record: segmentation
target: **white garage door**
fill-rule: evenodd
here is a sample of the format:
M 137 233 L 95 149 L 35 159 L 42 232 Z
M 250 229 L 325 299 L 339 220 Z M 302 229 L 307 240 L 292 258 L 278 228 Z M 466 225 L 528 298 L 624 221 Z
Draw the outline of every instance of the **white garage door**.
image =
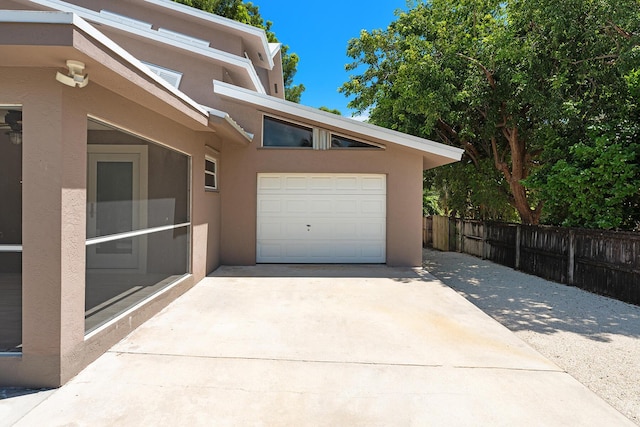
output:
M 259 174 L 257 196 L 257 263 L 385 263 L 386 257 L 386 176 L 367 174 Z

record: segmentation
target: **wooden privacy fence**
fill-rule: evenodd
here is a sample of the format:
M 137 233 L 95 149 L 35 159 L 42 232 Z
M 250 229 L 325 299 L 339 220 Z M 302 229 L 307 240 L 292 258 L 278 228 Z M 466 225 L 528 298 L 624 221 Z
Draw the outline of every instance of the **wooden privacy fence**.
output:
M 435 216 L 425 218 L 425 230 L 430 229 L 431 233 L 425 233 L 424 244 L 440 250 L 464 252 L 541 277 L 635 304 L 640 306 L 640 233 L 607 231 L 541 226 L 534 226 L 495 222 L 474 221 Z

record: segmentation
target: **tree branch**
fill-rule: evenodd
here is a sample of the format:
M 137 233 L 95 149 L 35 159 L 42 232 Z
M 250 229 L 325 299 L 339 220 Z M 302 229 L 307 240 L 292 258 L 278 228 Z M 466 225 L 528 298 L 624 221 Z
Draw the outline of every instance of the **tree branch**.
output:
M 599 56 L 571 62 L 572 65 L 577 65 L 585 62 L 601 60 L 606 59 L 615 59 L 619 58 L 619 54 L 611 54 L 607 55 L 603 55 Z
M 474 58 L 468 56 L 461 53 L 457 53 L 457 55 L 474 63 L 480 67 L 483 71 L 492 89 L 496 90 L 496 84 L 495 79 L 493 73 L 487 68 L 478 60 Z
M 491 137 L 491 142 L 494 160 L 494 164 L 497 169 L 502 172 L 507 180 L 511 182 L 511 174 L 509 170 L 508 166 L 504 161 L 500 161 L 497 148 L 497 142 L 495 137 Z
M 608 22 L 615 31 L 624 38 L 628 40 L 629 40 L 633 37 L 633 33 L 631 33 L 625 30 L 610 20 L 609 22 Z

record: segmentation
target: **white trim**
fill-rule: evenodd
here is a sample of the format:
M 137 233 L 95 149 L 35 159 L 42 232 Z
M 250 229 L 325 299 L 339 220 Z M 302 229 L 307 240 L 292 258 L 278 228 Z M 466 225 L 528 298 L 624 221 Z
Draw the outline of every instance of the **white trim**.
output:
M 120 239 L 133 237 L 155 233 L 189 226 L 191 225 L 190 221 L 185 223 L 148 228 L 127 232 L 103 236 L 92 238 L 86 239 L 86 246 L 89 246 L 112 241 L 120 240 Z
M 272 58 L 276 58 L 274 57 L 281 51 L 282 43 L 269 43 L 270 55 L 271 53 Z
M 4 245 L 0 244 L 0 253 L 21 253 L 23 250 L 23 246 L 18 244 Z
M 157 292 L 150 295 L 128 309 L 108 321 L 85 334 L 84 340 L 85 342 L 124 318 L 130 315 L 152 300 L 156 299 L 159 296 L 169 291 L 192 276 L 192 273 L 185 273 L 184 275 Z
M 223 111 L 208 107 L 203 106 L 209 114 L 210 118 L 217 118 L 225 121 L 250 143 L 254 139 L 254 134 L 250 133 L 245 130 L 227 113 Z
M 143 29 L 152 29 L 152 24 L 116 13 L 103 9 L 98 13 L 105 16 L 105 18 L 122 23 L 123 24 Z
M 187 43 L 181 39 L 150 29 L 131 26 L 116 20 L 110 19 L 99 13 L 92 10 L 61 1 L 47 0 L 30 0 L 31 2 L 56 9 L 61 11 L 74 13 L 81 18 L 100 24 L 108 26 L 133 35 L 146 38 L 150 40 L 168 45 L 237 67 L 244 69 L 247 73 L 256 90 L 261 93 L 266 93 L 251 60 L 216 49 L 209 47 L 205 48 L 193 44 Z M 104 39 L 111 41 L 100 33 Z
M 274 65 L 273 56 L 268 55 L 271 52 L 267 38 L 266 33 L 263 29 L 246 24 L 213 14 L 169 0 L 144 0 L 145 2 L 181 13 L 188 16 L 194 17 L 225 28 L 240 32 L 255 39 L 259 39 L 258 43 L 262 46 L 265 54 L 267 54 L 268 69 L 273 69 Z
M 464 150 L 426 139 L 417 137 L 366 123 L 361 122 L 317 109 L 300 105 L 292 102 L 261 94 L 216 80 L 214 84 L 214 93 L 234 100 L 269 109 L 294 116 L 298 118 L 319 122 L 331 127 L 368 136 L 377 139 L 419 150 L 426 153 L 435 154 L 456 161 L 460 160 Z
M 206 185 L 206 180 L 205 183 L 205 190 L 219 190 L 218 179 L 218 159 L 210 155 L 205 155 L 205 175 L 209 175 L 214 177 L 215 186 L 210 186 Z M 207 161 L 214 164 L 214 171 L 211 171 L 206 168 L 206 163 Z
M 209 41 L 190 36 L 179 32 L 177 32 L 163 28 L 158 28 L 158 32 L 174 39 L 180 41 L 197 46 L 207 48 L 211 47 Z
M 97 162 L 102 161 L 122 161 L 131 162 L 133 169 L 133 180 L 132 184 L 133 200 L 139 200 L 139 203 L 134 203 L 133 227 L 137 227 L 141 230 L 147 229 L 148 215 L 148 145 L 90 144 L 87 147 L 87 206 L 91 212 L 98 206 L 97 199 Z M 109 260 L 109 255 L 99 255 L 92 249 L 87 252 L 87 268 L 94 269 L 101 269 L 99 265 L 106 262 L 110 264 L 119 262 L 123 257 L 113 254 Z M 146 272 L 147 247 L 134 241 L 134 252 L 138 267 L 138 272 Z M 97 230 L 97 216 L 87 213 L 87 230 Z M 86 240 L 98 239 L 105 236 L 100 236 Z M 104 241 L 111 241 L 119 239 L 110 239 Z
M 72 11 L 49 12 L 37 11 L 22 11 L 4 10 L 0 12 L 0 22 L 40 23 L 55 24 L 67 24 L 75 26 L 96 40 L 133 67 L 140 73 L 153 80 L 169 92 L 188 106 L 202 114 L 203 116 L 208 117 L 208 113 L 201 106 L 186 95 L 152 72 L 138 60 L 78 15 Z M 58 4 L 48 0 L 31 0 L 32 2 L 40 4 L 47 7 L 58 8 Z
M 16 10 L 0 10 L 0 22 L 13 23 L 35 23 L 58 24 L 76 24 L 73 15 L 69 13 L 61 13 L 57 11 L 38 11 Z

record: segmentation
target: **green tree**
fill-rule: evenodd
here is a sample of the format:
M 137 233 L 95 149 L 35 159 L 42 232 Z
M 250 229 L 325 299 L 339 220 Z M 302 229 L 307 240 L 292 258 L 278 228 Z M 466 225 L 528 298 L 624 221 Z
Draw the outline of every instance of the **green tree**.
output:
M 212 13 L 256 27 L 264 29 L 269 43 L 275 43 L 279 42 L 275 34 L 271 29 L 272 25 L 272 21 L 265 21 L 259 12 L 259 7 L 251 2 L 246 3 L 241 0 L 172 0 L 207 12 Z M 286 44 L 281 46 L 283 72 L 285 89 L 285 98 L 290 101 L 300 103 L 301 95 L 305 88 L 303 84 L 294 85 L 294 78 L 297 71 L 297 67 L 299 60 L 298 54 L 293 53 L 289 53 L 289 48 Z
M 340 111 L 337 109 L 332 109 L 328 107 L 324 106 L 322 106 L 318 108 L 320 110 L 332 113 L 338 115 L 342 115 Z
M 348 53 L 355 61 L 346 67 L 357 72 L 341 89 L 346 95 L 356 95 L 350 106 L 361 111 L 370 108 L 371 122 L 465 148 L 463 163 L 436 171 L 449 190 L 455 187 L 455 209 L 461 214 L 487 215 L 510 216 L 502 201 L 514 207 L 523 223 L 539 223 L 544 205 L 541 196 L 548 193 L 540 172 L 550 173 L 554 164 L 562 159 L 573 145 L 590 140 L 589 129 L 601 121 L 623 122 L 629 120 L 629 112 L 619 105 L 629 100 L 628 85 L 624 84 L 625 71 L 637 69 L 637 30 L 640 14 L 638 0 L 432 0 L 417 5 L 408 12 L 399 14 L 386 30 L 362 31 L 359 38 L 349 41 Z M 489 172 L 492 167 L 498 175 Z

